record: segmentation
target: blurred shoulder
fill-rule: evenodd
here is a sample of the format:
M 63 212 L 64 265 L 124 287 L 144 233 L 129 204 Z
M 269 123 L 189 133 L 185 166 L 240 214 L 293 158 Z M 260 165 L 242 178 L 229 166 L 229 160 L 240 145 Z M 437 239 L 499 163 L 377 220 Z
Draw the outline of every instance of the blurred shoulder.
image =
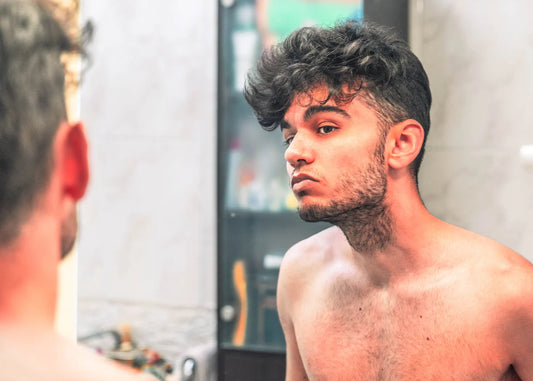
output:
M 77 381 L 92 380 L 135 381 L 157 381 L 155 377 L 147 373 L 143 373 L 131 367 L 126 366 L 111 360 L 97 353 L 90 349 L 77 345 L 75 346 L 70 346 L 69 350 L 70 354 L 76 353 L 77 360 L 73 365 L 64 365 L 65 374 L 73 375 Z
M 8 350 L 0 350 L 0 361 L 3 365 L 0 370 L 0 379 L 4 381 L 29 380 L 55 381 L 59 380 L 70 381 L 90 381 L 95 380 L 108 381 L 147 381 L 156 379 L 146 373 L 140 373 L 132 368 L 121 365 L 104 357 L 87 348 L 60 337 L 56 333 L 29 329 L 29 333 L 22 332 L 18 326 L 8 331 L 3 330 L 0 334 L 0 347 Z

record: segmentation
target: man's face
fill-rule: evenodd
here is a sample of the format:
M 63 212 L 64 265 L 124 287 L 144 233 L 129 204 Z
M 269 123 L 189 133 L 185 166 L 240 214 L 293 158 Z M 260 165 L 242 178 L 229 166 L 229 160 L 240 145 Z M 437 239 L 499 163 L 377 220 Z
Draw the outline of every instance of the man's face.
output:
M 305 96 L 297 96 L 285 115 L 281 127 L 284 138 L 288 144 L 285 156 L 292 189 L 299 203 L 299 211 L 301 218 L 307 221 L 328 221 L 334 223 L 340 221 L 354 211 L 357 218 L 363 218 L 377 207 L 383 204 L 387 184 L 383 152 L 385 139 L 381 135 L 376 113 L 361 99 L 362 95 L 357 96 L 350 103 L 338 105 L 332 99 L 321 105 L 321 101 L 327 98 L 327 87 L 319 87 L 311 94 L 312 98 Z

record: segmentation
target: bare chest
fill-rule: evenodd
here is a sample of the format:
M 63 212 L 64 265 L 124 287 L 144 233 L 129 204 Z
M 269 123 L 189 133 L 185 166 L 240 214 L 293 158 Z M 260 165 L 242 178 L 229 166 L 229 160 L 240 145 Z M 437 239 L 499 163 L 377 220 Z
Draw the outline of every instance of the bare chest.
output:
M 418 295 L 418 297 L 393 297 L 384 293 L 377 293 L 371 296 L 355 297 L 348 292 L 340 299 L 325 294 L 302 307 L 295 322 L 295 332 L 303 362 L 310 380 L 474 380 L 514 380 L 508 371 L 509 365 L 501 348 L 500 339 L 495 332 L 489 310 L 482 314 L 483 308 L 472 305 L 476 300 L 456 301 L 439 294 Z

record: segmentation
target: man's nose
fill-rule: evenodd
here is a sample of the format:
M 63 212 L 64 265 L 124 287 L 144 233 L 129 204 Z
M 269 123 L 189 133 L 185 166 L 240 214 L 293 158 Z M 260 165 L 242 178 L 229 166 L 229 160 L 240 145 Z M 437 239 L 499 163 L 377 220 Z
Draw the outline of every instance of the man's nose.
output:
M 308 164 L 313 161 L 313 157 L 312 148 L 309 141 L 305 139 L 304 135 L 296 134 L 293 138 L 290 144 L 287 148 L 285 152 L 285 159 L 290 166 L 295 167 L 304 164 Z

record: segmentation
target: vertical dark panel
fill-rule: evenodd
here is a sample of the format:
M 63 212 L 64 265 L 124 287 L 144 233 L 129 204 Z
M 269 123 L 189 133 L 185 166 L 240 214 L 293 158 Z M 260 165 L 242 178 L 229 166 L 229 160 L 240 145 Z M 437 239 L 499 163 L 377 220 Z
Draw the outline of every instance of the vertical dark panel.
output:
M 394 28 L 398 34 L 398 36 L 402 38 L 406 41 L 408 41 L 408 17 L 409 11 L 408 6 L 409 0 L 364 0 L 364 15 L 365 19 L 371 21 Z
M 263 352 L 226 350 L 219 354 L 220 368 L 219 380 L 238 381 L 280 381 L 285 379 L 285 355 Z

